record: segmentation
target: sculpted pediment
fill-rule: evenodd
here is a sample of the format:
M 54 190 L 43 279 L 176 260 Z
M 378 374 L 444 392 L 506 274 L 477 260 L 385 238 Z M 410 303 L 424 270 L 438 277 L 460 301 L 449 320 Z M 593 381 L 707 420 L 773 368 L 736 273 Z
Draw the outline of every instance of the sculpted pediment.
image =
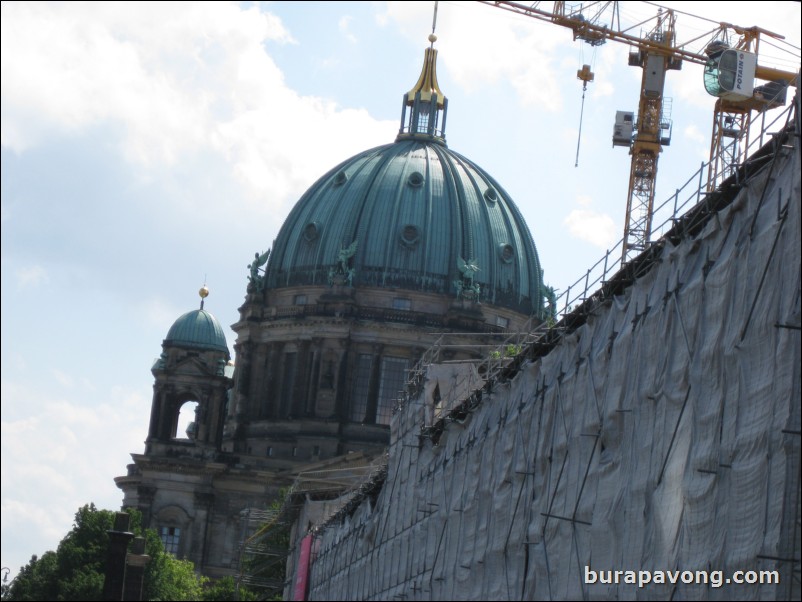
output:
M 206 365 L 208 363 L 197 357 L 187 357 L 178 361 L 173 369 L 174 374 L 178 374 L 192 376 L 207 376 L 215 373 L 215 367 Z

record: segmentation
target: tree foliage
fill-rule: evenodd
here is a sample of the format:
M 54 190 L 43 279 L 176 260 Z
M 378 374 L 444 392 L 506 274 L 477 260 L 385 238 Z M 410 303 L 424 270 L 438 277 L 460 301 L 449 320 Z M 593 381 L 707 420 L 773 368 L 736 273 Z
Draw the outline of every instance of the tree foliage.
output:
M 227 602 L 240 601 L 249 601 L 256 600 L 256 594 L 246 589 L 241 586 L 238 588 L 233 577 L 228 576 L 208 585 L 204 590 L 203 595 L 203 600 L 210 601 L 223 601 Z
M 109 511 L 99 511 L 91 504 L 79 509 L 75 516 L 73 528 L 61 541 L 56 551 L 48 551 L 40 557 L 34 556 L 13 581 L 3 590 L 3 600 L 101 600 L 108 539 L 107 531 L 113 527 L 114 513 Z
M 56 551 L 45 552 L 41 557 L 33 556 L 12 582 L 2 586 L 2 600 L 69 600 L 92 601 L 102 599 L 109 540 L 108 531 L 114 527 L 114 511 L 97 509 L 92 503 L 79 509 L 72 529 L 60 542 Z M 128 509 L 131 520 L 131 531 L 136 535 L 143 535 L 146 540 L 145 552 L 151 559 L 145 571 L 143 597 L 147 600 L 223 600 L 248 599 L 248 592 L 233 587 L 233 580 L 211 584 L 206 578 L 198 576 L 191 561 L 178 559 L 166 551 L 157 533 L 151 529 L 143 530 L 141 512 Z M 223 594 L 236 597 L 223 598 Z

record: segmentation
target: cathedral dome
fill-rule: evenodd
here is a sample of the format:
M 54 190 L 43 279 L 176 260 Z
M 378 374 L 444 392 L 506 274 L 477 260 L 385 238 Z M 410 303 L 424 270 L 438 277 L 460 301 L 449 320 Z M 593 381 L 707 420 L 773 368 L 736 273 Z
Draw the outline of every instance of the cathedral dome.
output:
M 439 90 L 434 73 L 435 50 L 429 48 L 419 84 L 405 96 L 401 130 L 396 142 L 359 153 L 326 173 L 301 198 L 284 223 L 274 243 L 263 281 L 267 288 L 330 284 L 334 273 L 345 277 L 354 286 L 394 288 L 458 296 L 470 286 L 475 299 L 526 314 L 541 314 L 545 292 L 539 260 L 531 234 L 513 200 L 489 174 L 467 158 L 446 147 L 444 133 L 447 101 Z
M 176 320 L 169 330 L 164 343 L 176 346 L 202 350 L 211 350 L 225 352 L 228 357 L 229 353 L 223 329 L 217 319 L 206 310 L 199 309 L 185 313 Z

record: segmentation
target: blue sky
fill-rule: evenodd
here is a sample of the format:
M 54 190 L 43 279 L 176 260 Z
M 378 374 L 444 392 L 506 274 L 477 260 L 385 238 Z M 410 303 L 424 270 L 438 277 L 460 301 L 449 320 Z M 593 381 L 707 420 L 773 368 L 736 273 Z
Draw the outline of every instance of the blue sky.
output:
M 119 508 L 122 497 L 112 478 L 123 474 L 131 452 L 143 452 L 151 399 L 151 364 L 172 321 L 198 305 L 197 291 L 205 279 L 212 293 L 205 305 L 226 327 L 237 320 L 253 252 L 269 249 L 288 210 L 319 175 L 359 151 L 394 140 L 403 94 L 416 82 L 431 26 L 432 2 L 118 3 L 2 3 L 2 565 L 14 572 L 32 556 L 54 548 L 69 528 L 79 505 Z M 615 110 L 636 110 L 641 71 L 627 66 L 627 47 L 612 42 L 594 51 L 571 40 L 571 31 L 475 3 L 440 3 L 437 32 L 440 86 L 449 98 L 448 144 L 490 172 L 516 201 L 532 231 L 548 283 L 562 291 L 621 237 L 629 172 L 628 152 L 610 146 Z M 707 157 L 714 99 L 703 92 L 701 66 L 689 65 L 669 74 L 666 95 L 673 98 L 674 139 L 660 158 L 657 199 L 668 197 Z M 667 5 L 718 21 L 759 26 L 785 35 L 797 49 L 790 55 L 766 44 L 759 62 L 792 70 L 799 68 L 800 4 L 796 2 L 748 3 L 671 2 Z M 597 80 L 588 89 L 578 168 L 574 166 L 582 91 L 575 70 L 592 61 Z M 682 41 L 711 29 L 714 25 L 680 13 L 677 26 Z M 654 5 L 626 2 L 623 15 L 633 23 L 656 13 Z

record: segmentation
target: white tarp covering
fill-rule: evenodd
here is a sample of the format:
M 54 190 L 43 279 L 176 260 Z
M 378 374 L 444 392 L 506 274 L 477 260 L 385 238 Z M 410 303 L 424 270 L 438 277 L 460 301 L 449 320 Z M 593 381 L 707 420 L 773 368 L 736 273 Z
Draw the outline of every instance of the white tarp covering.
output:
M 475 363 L 470 361 L 431 364 L 427 367 L 423 398 L 424 405 L 426 412 L 425 424 L 428 426 L 441 417 L 446 409 L 452 408 L 474 391 L 484 386 L 484 380 L 479 374 Z
M 751 180 L 732 204 L 711 219 L 697 236 L 665 247 L 660 260 L 623 295 L 612 298 L 546 356 L 525 366 L 512 382 L 498 383 L 464 422 L 448 422 L 437 446 L 421 436 L 432 388 L 394 417 L 387 481 L 374 505 L 366 500 L 353 514 L 318 534 L 308 596 L 317 600 L 682 599 L 749 600 L 799 597 L 799 547 L 800 309 L 800 155 L 784 151 L 769 180 L 765 171 Z M 646 585 L 585 583 L 586 566 L 593 570 L 720 571 L 725 579 L 737 571 L 777 570 L 782 578 L 780 585 L 653 583 Z M 796 557 L 797 581 L 792 587 L 793 563 L 780 560 Z

